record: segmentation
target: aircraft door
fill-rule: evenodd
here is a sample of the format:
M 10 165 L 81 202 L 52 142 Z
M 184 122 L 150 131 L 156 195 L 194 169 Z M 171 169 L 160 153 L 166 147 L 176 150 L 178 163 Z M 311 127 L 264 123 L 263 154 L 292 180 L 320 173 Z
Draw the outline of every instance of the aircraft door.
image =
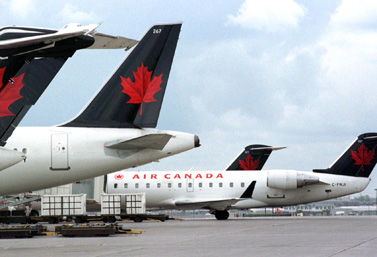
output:
M 186 188 L 187 192 L 194 192 L 194 179 L 187 179 Z
M 68 159 L 68 134 L 64 133 L 59 133 L 57 134 L 52 134 L 51 137 L 51 165 L 50 169 L 53 170 L 68 170 L 70 169 Z

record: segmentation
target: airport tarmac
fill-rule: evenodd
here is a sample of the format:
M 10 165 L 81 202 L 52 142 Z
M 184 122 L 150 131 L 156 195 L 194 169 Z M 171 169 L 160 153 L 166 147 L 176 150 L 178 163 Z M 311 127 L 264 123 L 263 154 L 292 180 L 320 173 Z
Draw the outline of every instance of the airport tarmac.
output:
M 127 222 L 121 222 L 124 228 L 144 230 L 143 234 L 135 235 L 118 235 L 106 237 L 67 238 L 59 236 L 42 236 L 29 239 L 0 239 L 0 256 L 155 256 L 377 256 L 377 216 L 348 216 L 346 217 L 288 217 L 266 218 L 241 218 L 218 221 L 214 219 L 196 219 L 174 220 L 164 222 L 146 221 L 141 223 Z

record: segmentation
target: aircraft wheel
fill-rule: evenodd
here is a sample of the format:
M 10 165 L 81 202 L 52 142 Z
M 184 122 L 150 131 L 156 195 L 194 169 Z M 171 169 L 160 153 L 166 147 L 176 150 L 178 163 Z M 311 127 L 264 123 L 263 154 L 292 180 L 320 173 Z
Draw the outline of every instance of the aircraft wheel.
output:
M 29 215 L 29 216 L 34 217 L 38 217 L 39 216 L 39 212 L 36 210 L 32 210 Z
M 229 218 L 229 212 L 225 210 L 223 211 L 217 211 L 215 212 L 215 216 L 217 220 L 225 220 Z
M 116 222 L 116 218 L 113 216 L 109 216 L 108 218 L 108 222 L 111 223 L 115 223 Z
M 141 216 L 135 216 L 134 218 L 134 222 L 142 222 L 143 220 Z

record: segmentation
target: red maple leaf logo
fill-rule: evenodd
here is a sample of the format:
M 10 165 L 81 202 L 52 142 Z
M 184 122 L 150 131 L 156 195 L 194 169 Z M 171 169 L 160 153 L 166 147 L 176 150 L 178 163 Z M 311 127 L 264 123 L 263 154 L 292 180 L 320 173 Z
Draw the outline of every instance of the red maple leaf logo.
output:
M 372 150 L 368 151 L 368 149 L 364 144 L 360 144 L 362 145 L 355 151 L 351 150 L 352 159 L 355 160 L 355 165 L 363 165 L 362 167 L 362 171 L 364 171 L 364 165 L 370 165 L 372 160 L 374 159 L 375 151 L 376 150 Z
M 259 164 L 259 158 L 258 160 L 254 160 L 254 159 L 250 154 L 244 159 L 246 160 L 239 160 L 240 167 L 244 170 L 256 170 L 258 168 Z
M 3 82 L 2 82 L 4 74 L 6 67 L 2 68 L 0 68 L 0 90 L 3 86 Z
M 119 180 L 123 179 L 124 175 L 122 174 L 117 174 L 113 177 L 115 177 L 115 179 Z
M 16 115 L 10 111 L 9 108 L 10 105 L 19 99 L 20 99 L 24 97 L 20 95 L 20 90 L 25 86 L 22 82 L 25 72 L 12 80 L 12 82 L 8 82 L 0 93 L 0 117 L 12 116 Z
M 162 74 L 156 78 L 156 76 L 151 80 L 152 71 L 148 71 L 148 67 L 144 67 L 143 62 L 140 67 L 138 67 L 137 71 L 133 72 L 135 80 L 134 82 L 129 78 L 125 78 L 121 76 L 122 83 L 121 84 L 124 88 L 122 91 L 130 96 L 131 98 L 127 103 L 140 104 L 141 102 L 140 115 L 142 115 L 142 106 L 143 102 L 147 103 L 157 101 L 154 98 L 154 94 L 161 90 L 160 85 L 162 82 L 161 77 L 162 79 Z

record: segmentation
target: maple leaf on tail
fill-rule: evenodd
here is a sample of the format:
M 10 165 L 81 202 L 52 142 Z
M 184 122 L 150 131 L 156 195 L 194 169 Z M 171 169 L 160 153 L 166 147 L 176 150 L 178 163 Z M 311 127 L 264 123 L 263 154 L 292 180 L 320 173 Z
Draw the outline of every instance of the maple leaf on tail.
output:
M 121 91 L 130 96 L 130 100 L 126 103 L 141 104 L 140 115 L 142 115 L 142 106 L 143 102 L 146 103 L 158 101 L 154 98 L 154 94 L 161 90 L 160 85 L 162 82 L 161 78 L 163 74 L 156 76 L 151 80 L 152 71 L 148 71 L 148 67 L 145 67 L 143 63 L 138 67 L 136 72 L 133 73 L 135 79 L 134 83 L 130 78 L 125 78 L 121 75 L 121 81 L 122 79 L 121 85 L 125 88 Z
M 0 90 L 3 86 L 3 82 L 2 82 L 4 74 L 6 67 L 2 68 L 0 68 Z
M 259 160 L 254 160 L 254 159 L 250 154 L 244 159 L 246 160 L 239 160 L 240 167 L 244 170 L 256 170 L 258 168 L 259 164 Z
M 362 171 L 364 171 L 364 165 L 369 165 L 371 164 L 371 160 L 373 160 L 375 153 L 375 151 L 373 150 L 368 151 L 368 149 L 364 144 L 360 144 L 362 145 L 355 151 L 351 150 L 352 159 L 355 160 L 355 165 L 362 165 Z
M 25 86 L 22 82 L 25 73 L 24 73 L 19 76 L 13 79 L 14 83 L 10 82 L 8 82 L 0 93 L 0 117 L 12 116 L 16 115 L 9 110 L 9 106 L 19 99 L 23 98 L 24 97 L 20 95 L 20 90 Z

